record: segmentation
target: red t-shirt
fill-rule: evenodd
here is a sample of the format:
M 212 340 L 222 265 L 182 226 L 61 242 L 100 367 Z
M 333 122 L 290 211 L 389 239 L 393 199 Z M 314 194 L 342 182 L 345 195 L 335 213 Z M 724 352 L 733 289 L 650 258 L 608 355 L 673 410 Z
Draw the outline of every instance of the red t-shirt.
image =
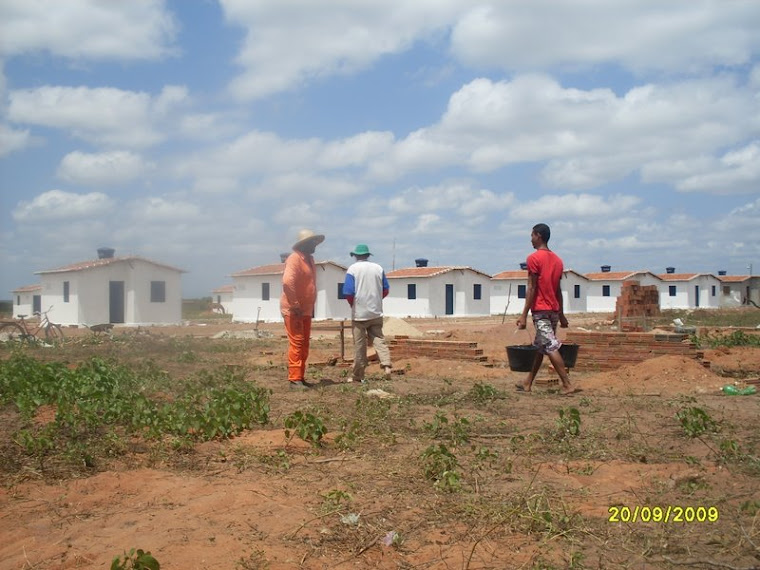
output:
M 560 257 L 550 250 L 541 249 L 536 251 L 527 258 L 528 271 L 533 274 L 537 275 L 537 289 L 532 308 L 530 309 L 534 312 L 541 311 L 559 311 L 560 307 L 559 299 L 557 297 L 557 292 L 563 271 L 563 263 Z

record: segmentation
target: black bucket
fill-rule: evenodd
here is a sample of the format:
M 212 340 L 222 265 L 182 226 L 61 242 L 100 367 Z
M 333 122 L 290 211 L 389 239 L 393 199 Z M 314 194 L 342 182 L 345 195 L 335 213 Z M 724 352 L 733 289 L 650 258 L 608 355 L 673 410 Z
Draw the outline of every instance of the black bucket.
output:
M 516 345 L 506 347 L 510 370 L 518 372 L 527 372 L 531 371 L 537 350 L 534 345 Z M 559 350 L 566 368 L 570 369 L 575 366 L 579 349 L 579 345 L 575 344 L 562 344 Z
M 575 344 L 562 344 L 559 350 L 560 354 L 562 357 L 566 368 L 572 368 L 575 366 L 579 349 L 579 345 Z
M 509 366 L 512 371 L 521 372 L 529 372 L 532 368 L 537 349 L 534 345 L 515 345 L 515 346 L 506 346 Z

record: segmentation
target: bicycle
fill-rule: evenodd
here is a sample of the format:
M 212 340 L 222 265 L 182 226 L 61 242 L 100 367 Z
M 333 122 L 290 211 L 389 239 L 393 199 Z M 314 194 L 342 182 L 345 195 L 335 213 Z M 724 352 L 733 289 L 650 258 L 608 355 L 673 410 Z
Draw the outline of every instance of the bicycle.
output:
M 0 322 L 0 339 L 15 341 L 37 342 L 42 340 L 41 333 L 44 334 L 44 340 L 48 342 L 57 343 L 63 342 L 64 338 L 64 334 L 61 325 L 49 321 L 48 312 L 52 309 L 52 305 L 47 311 L 41 312 L 35 312 L 34 315 L 39 317 L 39 323 L 36 324 L 26 321 L 26 315 L 18 315 L 18 320 Z

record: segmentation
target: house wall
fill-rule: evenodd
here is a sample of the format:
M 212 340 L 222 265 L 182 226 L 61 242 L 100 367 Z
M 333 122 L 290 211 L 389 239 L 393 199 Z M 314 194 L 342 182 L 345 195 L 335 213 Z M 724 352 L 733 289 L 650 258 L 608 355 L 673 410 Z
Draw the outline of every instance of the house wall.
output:
M 618 279 L 612 280 L 588 280 L 586 300 L 586 311 L 591 312 L 615 312 L 616 300 L 621 293 L 623 280 Z M 662 281 L 654 275 L 645 273 L 637 273 L 630 276 L 625 280 L 635 280 L 639 282 L 641 286 L 655 285 L 661 290 Z M 610 295 L 606 297 L 602 294 L 604 285 L 610 285 Z
M 430 277 L 404 278 L 390 278 L 390 292 L 384 303 L 384 311 L 387 316 L 401 317 L 486 316 L 490 314 L 491 300 L 490 277 L 468 270 L 457 269 Z M 451 315 L 446 315 L 446 284 L 454 285 L 454 309 Z M 409 283 L 415 283 L 417 291 L 417 299 L 407 299 Z M 481 284 L 481 299 L 474 299 L 474 284 Z
M 256 322 L 258 313 L 258 320 L 264 322 L 282 322 L 283 318 L 280 312 L 280 300 L 282 293 L 282 274 L 277 274 L 264 275 L 240 276 L 233 277 L 234 288 L 234 300 L 232 306 L 232 321 L 237 322 Z M 350 319 L 350 307 L 346 300 L 338 298 L 338 284 L 344 282 L 345 272 L 340 268 L 333 265 L 324 265 L 318 264 L 316 268 L 317 274 L 317 296 L 314 309 L 314 320 L 337 319 Z M 270 298 L 264 302 L 261 297 L 263 283 L 269 283 Z
M 77 271 L 41 275 L 43 310 L 52 305 L 49 315 L 52 321 L 65 325 L 91 325 L 110 322 L 109 281 L 123 281 L 125 294 L 124 305 L 124 325 L 176 324 L 181 322 L 181 272 L 135 259 L 103 266 Z M 151 281 L 165 281 L 165 301 L 160 303 L 150 301 Z M 64 284 L 69 281 L 69 301 L 64 303 Z
M 389 295 L 384 299 L 384 315 L 402 318 L 407 317 L 427 317 L 432 316 L 431 305 L 429 295 L 429 279 L 423 278 L 393 278 L 389 280 Z M 412 283 L 416 284 L 416 299 L 408 299 L 408 285 Z
M 750 276 L 747 280 L 740 282 L 720 282 L 719 289 L 719 306 L 724 307 L 735 307 L 740 306 L 748 300 L 760 306 L 760 276 Z M 727 289 L 728 293 L 724 293 Z
M 699 275 L 689 280 L 671 281 L 664 281 L 659 285 L 660 297 L 660 309 L 670 309 L 716 308 L 721 305 L 721 282 L 715 277 L 711 275 Z M 676 295 L 671 297 L 669 287 L 676 286 Z M 699 301 L 697 304 L 697 286 L 699 290 Z M 712 286 L 715 286 L 716 294 L 712 294 Z
M 223 307 L 226 314 L 232 314 L 233 293 L 228 291 L 223 292 L 212 292 L 212 303 L 218 303 Z
M 278 273 L 268 275 L 261 275 L 233 277 L 234 291 L 234 300 L 232 306 L 232 321 L 237 322 L 254 322 L 258 320 L 262 322 L 282 322 L 283 318 L 280 312 L 280 299 L 282 292 L 282 276 Z M 262 300 L 262 283 L 269 283 L 269 289 L 270 295 L 268 300 Z
M 149 325 L 154 324 L 179 324 L 182 320 L 182 300 L 181 273 L 170 269 L 138 260 L 133 261 L 134 269 L 130 277 L 132 282 L 130 287 L 126 284 L 128 298 L 131 290 L 132 312 L 127 311 L 125 318 L 129 324 Z M 151 281 L 165 281 L 165 302 L 151 302 Z
M 587 294 L 592 282 L 572 272 L 567 272 L 560 283 L 563 299 L 563 308 L 565 313 L 578 313 L 587 312 Z M 574 295 L 576 285 L 580 286 L 580 297 L 576 299 Z
M 339 283 L 342 292 L 342 285 L 345 281 L 346 272 L 342 269 L 333 265 L 317 265 L 316 269 L 317 273 L 317 299 L 315 305 L 315 320 L 331 319 L 340 320 L 350 320 L 351 316 L 351 310 L 350 306 L 346 300 L 339 298 L 338 292 L 339 288 Z
M 518 286 L 521 285 L 525 286 L 527 292 L 527 279 L 491 279 L 491 286 L 490 313 L 493 315 L 504 314 L 506 309 L 506 314 L 521 314 L 526 300 L 518 297 Z
M 39 296 L 41 293 L 40 291 L 33 292 L 12 292 L 13 306 L 13 318 L 19 318 L 19 315 L 25 315 L 26 318 L 34 316 L 34 311 L 33 300 L 35 295 Z M 42 311 L 46 309 L 46 307 L 41 307 Z

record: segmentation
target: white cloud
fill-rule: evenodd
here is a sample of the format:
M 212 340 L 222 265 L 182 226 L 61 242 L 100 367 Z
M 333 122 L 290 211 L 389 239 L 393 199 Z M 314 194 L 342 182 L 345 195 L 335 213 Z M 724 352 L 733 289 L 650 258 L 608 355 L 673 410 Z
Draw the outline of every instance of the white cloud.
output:
M 249 197 L 259 200 L 274 200 L 280 202 L 295 199 L 309 202 L 320 199 L 343 199 L 361 194 L 364 190 L 362 186 L 348 178 L 328 177 L 309 174 L 303 172 L 277 175 L 267 178 L 259 185 L 249 190 Z
M 63 220 L 103 216 L 113 210 L 114 202 L 107 195 L 97 192 L 82 194 L 71 193 L 58 190 L 50 190 L 36 197 L 31 202 L 21 201 L 12 212 L 13 219 L 20 223 L 32 223 L 56 220 Z
M 481 68 L 486 66 L 514 70 L 561 67 L 571 70 L 609 63 L 614 63 L 635 70 L 696 71 L 714 66 L 735 66 L 747 63 L 760 46 L 760 37 L 757 32 L 757 4 L 751 0 L 730 2 L 712 0 L 696 4 L 690 0 L 673 0 L 666 2 L 651 0 L 585 0 L 581 2 L 557 2 L 553 0 L 533 0 L 529 2 L 479 2 L 463 17 L 455 23 L 451 38 L 451 50 L 465 64 Z
M 167 223 L 189 223 L 203 218 L 203 214 L 199 205 L 183 199 L 158 197 L 150 197 L 132 202 L 129 208 L 133 218 L 138 224 Z
M 154 99 L 147 93 L 121 90 L 113 88 L 63 87 L 45 86 L 40 88 L 10 91 L 9 98 L 8 118 L 13 122 L 67 130 L 74 136 L 95 143 L 114 146 L 137 147 L 151 146 L 163 140 L 166 136 L 159 128 L 158 122 L 170 107 L 183 99 L 180 95 L 182 88 L 165 87 L 161 94 Z
M 29 146 L 32 142 L 32 138 L 29 130 L 20 130 L 14 129 L 6 125 L 0 124 L 0 157 L 4 156 L 13 152 L 21 150 Z
M 160 0 L 145 0 L 122 2 L 105 2 L 94 0 L 4 0 L 0 5 L 0 55 L 9 56 L 32 52 L 43 51 L 69 58 L 82 58 L 95 60 L 110 59 L 157 59 L 170 54 L 177 27 L 171 15 L 164 10 L 164 2 Z
M 466 218 L 470 218 L 500 211 L 509 207 L 514 202 L 514 195 L 510 193 L 497 194 L 490 190 L 473 188 L 469 183 L 451 183 L 421 188 L 410 188 L 390 199 L 388 205 L 390 211 L 398 213 L 417 213 L 424 212 L 429 213 L 443 211 L 455 211 L 462 214 Z
M 621 0 L 612 3 L 602 0 L 558 4 L 555 0 L 536 0 L 529 2 L 473 2 L 469 0 L 371 0 L 347 4 L 340 0 L 328 0 L 313 4 L 292 0 L 273 2 L 250 2 L 246 0 L 220 0 L 228 23 L 246 29 L 246 39 L 236 61 L 244 69 L 231 85 L 233 93 L 244 99 L 262 97 L 328 76 L 361 70 L 384 56 L 404 51 L 420 40 L 440 41 L 451 29 L 451 53 L 462 63 L 477 69 L 493 67 L 516 71 L 562 67 L 571 72 L 603 64 L 616 64 L 636 71 L 661 70 L 678 73 L 695 72 L 717 66 L 738 66 L 746 64 L 760 47 L 760 38 L 757 32 L 757 7 L 752 0 L 721 1 L 711 0 L 695 5 L 692 0 L 655 1 Z
M 243 67 L 243 73 L 232 82 L 231 89 L 235 95 L 244 99 L 256 98 L 292 88 L 304 82 L 335 74 L 354 72 L 365 67 L 384 55 L 396 53 L 408 49 L 414 42 L 448 26 L 467 4 L 461 0 L 417 0 L 413 2 L 394 0 L 368 0 L 347 3 L 341 0 L 326 0 L 316 3 L 303 2 L 298 0 L 281 0 L 277 2 L 251 2 L 247 0 L 220 0 L 228 23 L 246 28 L 246 39 L 236 61 Z
M 742 148 L 726 153 L 718 160 L 710 161 L 709 168 L 700 170 L 692 169 L 677 180 L 675 186 L 680 191 L 707 191 L 714 194 L 758 193 L 760 186 L 760 143 L 756 141 Z
M 62 160 L 57 171 L 57 177 L 72 183 L 90 186 L 105 186 L 122 184 L 133 180 L 145 174 L 151 167 L 141 156 L 127 151 L 117 151 L 95 154 L 91 154 L 75 151 L 66 155 Z
M 369 165 L 369 175 L 399 177 L 412 171 L 437 170 L 443 165 L 465 167 L 474 172 L 491 172 L 510 165 L 529 162 L 547 162 L 540 176 L 544 184 L 555 188 L 584 189 L 619 180 L 639 170 L 648 181 L 659 182 L 657 175 L 667 164 L 711 155 L 720 149 L 744 143 L 760 134 L 760 127 L 748 118 L 760 114 L 760 101 L 752 89 L 739 84 L 735 78 L 727 75 L 714 78 L 659 85 L 650 84 L 634 88 L 621 97 L 608 89 L 585 90 L 565 87 L 546 75 L 532 74 L 515 77 L 512 81 L 473 80 L 451 96 L 447 110 L 437 124 L 416 131 L 394 145 L 393 150 Z M 748 163 L 736 177 L 752 180 L 754 170 Z M 717 193 L 723 191 L 704 184 L 698 189 Z M 714 159 L 718 168 L 725 169 L 718 159 Z M 742 188 L 732 188 L 729 192 L 742 192 Z M 666 180 L 677 185 L 682 179 Z
M 536 200 L 517 205 L 509 212 L 512 218 L 532 220 L 545 219 L 599 219 L 607 216 L 616 217 L 622 213 L 626 213 L 641 202 L 641 198 L 634 196 L 618 195 L 606 196 L 586 194 L 566 194 L 564 195 L 545 195 Z
M 383 155 L 391 149 L 394 142 L 394 134 L 385 130 L 385 132 L 366 132 L 340 140 L 327 143 L 321 151 L 320 155 L 317 159 L 317 164 L 329 169 L 356 166 L 364 166 L 371 160 Z

